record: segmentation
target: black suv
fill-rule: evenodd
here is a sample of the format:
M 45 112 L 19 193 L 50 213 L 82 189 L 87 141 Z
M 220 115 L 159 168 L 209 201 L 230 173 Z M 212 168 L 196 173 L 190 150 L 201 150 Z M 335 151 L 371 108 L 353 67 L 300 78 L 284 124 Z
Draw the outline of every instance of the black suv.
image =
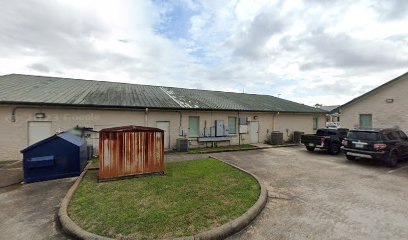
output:
M 357 157 L 377 160 L 385 162 L 386 165 L 390 167 L 395 167 L 397 164 L 399 159 L 408 157 L 408 137 L 403 131 L 396 129 L 366 129 L 350 130 L 346 138 L 342 142 L 341 150 L 345 155 L 348 160 L 353 160 Z

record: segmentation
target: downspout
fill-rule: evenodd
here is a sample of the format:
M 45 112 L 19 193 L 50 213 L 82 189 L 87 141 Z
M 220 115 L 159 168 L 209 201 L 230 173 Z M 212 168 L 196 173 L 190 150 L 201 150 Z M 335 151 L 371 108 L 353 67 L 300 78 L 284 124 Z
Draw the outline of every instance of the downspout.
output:
M 40 109 L 41 112 L 43 108 L 40 104 L 40 106 L 17 106 L 12 109 L 11 118 L 11 122 L 15 123 L 16 121 L 16 113 L 18 109 Z
M 272 118 L 272 131 L 271 132 L 275 131 L 275 114 L 277 113 L 273 113 Z
M 241 136 L 240 125 L 241 127 L 240 120 L 240 113 L 238 110 L 238 130 L 239 144 L 240 147 L 241 143 Z
M 182 128 L 182 111 L 179 111 L 179 136 L 184 136 L 184 132 Z
M 14 122 L 12 123 L 16 122 L 16 112 L 19 107 L 15 107 L 12 109 L 11 122 Z
M 149 110 L 147 107 L 145 110 L 145 124 L 144 124 L 146 128 L 148 125 L 148 114 Z

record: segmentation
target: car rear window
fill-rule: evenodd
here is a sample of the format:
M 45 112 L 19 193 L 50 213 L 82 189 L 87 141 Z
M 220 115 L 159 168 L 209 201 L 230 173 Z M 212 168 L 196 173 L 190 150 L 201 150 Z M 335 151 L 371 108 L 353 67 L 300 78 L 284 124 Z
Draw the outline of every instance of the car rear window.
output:
M 320 129 L 318 131 L 317 129 L 316 135 L 319 136 L 325 136 L 336 135 L 336 130 Z
M 379 140 L 381 139 L 381 135 L 377 132 L 373 132 L 357 131 L 349 131 L 347 138 L 359 140 L 367 140 L 372 141 Z
M 398 136 L 397 132 L 393 131 L 384 131 L 383 134 L 387 140 L 398 140 L 399 136 Z

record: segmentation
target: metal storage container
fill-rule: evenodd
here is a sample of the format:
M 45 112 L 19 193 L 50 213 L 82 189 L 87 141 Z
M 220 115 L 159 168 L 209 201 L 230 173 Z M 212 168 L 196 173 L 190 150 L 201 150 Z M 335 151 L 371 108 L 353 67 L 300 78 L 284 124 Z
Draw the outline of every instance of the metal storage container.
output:
M 24 181 L 27 182 L 41 181 L 60 178 L 76 176 L 80 175 L 87 162 L 87 147 L 86 142 L 83 138 L 67 132 L 65 132 L 50 137 L 34 144 L 21 151 L 23 154 L 23 159 Z
M 121 127 L 103 129 L 100 131 L 99 142 L 99 179 L 109 179 L 113 178 L 131 176 L 149 173 L 164 173 L 164 131 L 160 129 L 136 126 L 125 126 Z
M 301 135 L 305 134 L 303 133 L 305 132 L 295 131 L 293 133 L 293 142 L 297 144 L 300 144 L 301 142 Z
M 272 131 L 271 136 L 270 143 L 273 145 L 282 145 L 283 143 L 283 133 L 278 131 Z

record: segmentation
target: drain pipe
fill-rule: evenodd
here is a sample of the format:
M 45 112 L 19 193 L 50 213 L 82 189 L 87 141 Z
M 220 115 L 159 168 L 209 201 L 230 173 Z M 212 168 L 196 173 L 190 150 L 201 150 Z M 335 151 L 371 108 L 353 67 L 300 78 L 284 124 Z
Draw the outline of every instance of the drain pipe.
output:
M 239 144 L 240 147 L 241 143 L 241 136 L 240 125 L 241 127 L 240 120 L 240 113 L 238 110 L 238 130 Z
M 148 114 L 149 110 L 147 107 L 145 110 L 145 125 L 144 123 L 145 127 L 148 127 Z
M 184 131 L 182 127 L 182 111 L 179 111 L 179 136 L 183 136 L 184 138 Z
M 17 106 L 12 109 L 11 118 L 11 122 L 15 123 L 16 121 L 16 113 L 18 109 L 39 109 L 42 113 L 43 106 Z

